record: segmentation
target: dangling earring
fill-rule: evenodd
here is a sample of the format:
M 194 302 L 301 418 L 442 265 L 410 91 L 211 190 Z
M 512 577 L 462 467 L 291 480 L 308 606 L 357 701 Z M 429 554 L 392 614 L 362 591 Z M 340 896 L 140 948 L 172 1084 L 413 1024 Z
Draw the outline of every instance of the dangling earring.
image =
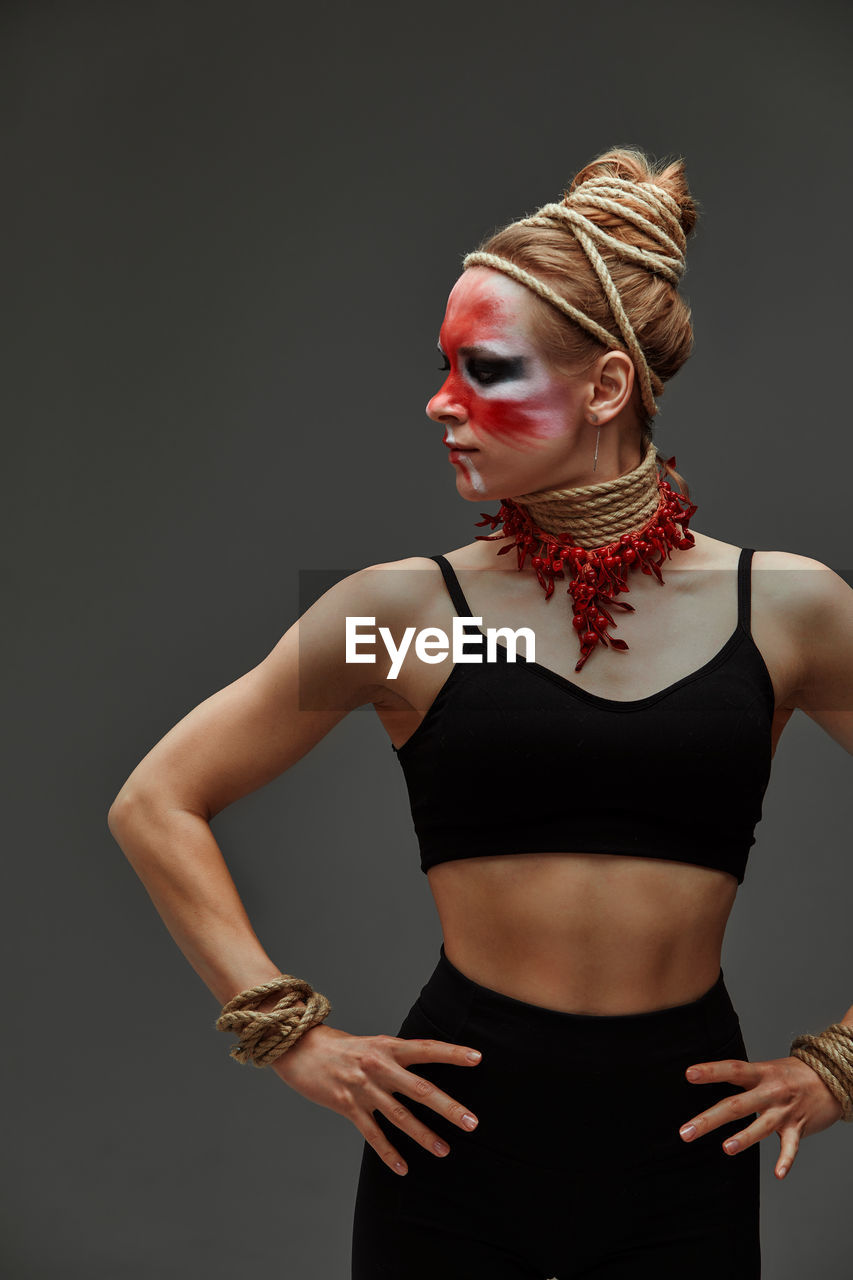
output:
M 594 472 L 597 468 L 597 459 L 600 434 L 600 426 L 597 431 L 593 470 Z M 594 422 L 597 422 L 597 415 L 592 414 L 590 419 Z

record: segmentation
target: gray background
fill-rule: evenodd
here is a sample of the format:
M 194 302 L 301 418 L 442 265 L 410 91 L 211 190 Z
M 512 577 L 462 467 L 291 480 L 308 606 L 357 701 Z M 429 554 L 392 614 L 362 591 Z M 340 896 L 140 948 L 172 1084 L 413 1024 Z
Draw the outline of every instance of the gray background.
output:
M 4 1273 L 14 1277 L 232 1277 L 237 1270 L 316 1278 L 346 1275 L 361 1135 L 346 1120 L 295 1095 L 272 1074 L 238 1067 L 213 1025 L 219 1007 L 178 952 L 105 825 L 108 805 L 137 760 L 189 709 L 257 663 L 297 616 L 300 569 L 338 570 L 449 549 L 473 538 L 478 507 L 461 501 L 426 402 L 439 384 L 436 334 L 463 255 L 491 228 L 556 197 L 577 169 L 610 144 L 638 144 L 656 155 L 682 154 L 702 215 L 683 288 L 695 311 L 696 354 L 665 394 L 655 438 L 691 483 L 696 529 L 740 545 L 796 551 L 843 571 L 853 563 L 847 480 L 853 457 L 844 396 L 848 369 L 850 10 L 840 3 L 454 4 L 408 6 L 244 3 L 6 3 L 0 9 L 4 281 L 4 639 L 6 987 Z M 393 1033 L 438 958 L 439 925 L 417 857 L 401 773 L 372 710 L 352 714 L 289 773 L 218 816 L 213 827 L 263 944 L 280 967 L 306 977 L 333 1001 L 331 1024 L 358 1034 Z M 753 1057 L 783 1057 L 794 1033 L 839 1019 L 853 1000 L 849 944 L 851 759 L 800 712 L 782 737 L 751 863 L 730 924 L 723 964 Z M 762 1143 L 764 1274 L 782 1280 L 847 1262 L 852 1134 L 839 1125 L 806 1141 L 785 1184 L 772 1180 L 777 1138 Z

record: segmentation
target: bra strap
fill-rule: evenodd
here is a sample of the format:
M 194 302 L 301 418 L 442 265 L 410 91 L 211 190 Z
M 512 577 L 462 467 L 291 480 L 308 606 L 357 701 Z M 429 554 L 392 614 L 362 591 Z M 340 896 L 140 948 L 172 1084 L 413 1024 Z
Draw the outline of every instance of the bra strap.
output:
M 751 568 L 754 549 L 745 547 L 741 549 L 738 564 L 738 624 L 747 634 L 751 634 Z M 446 587 L 453 603 L 457 617 L 469 617 L 473 616 L 454 570 L 444 555 L 438 554 L 430 557 L 437 563 L 442 573 Z
M 751 634 L 751 568 L 754 549 L 742 547 L 738 563 L 738 624 L 747 634 Z
M 452 600 L 457 617 L 472 617 L 473 615 L 459 583 L 455 572 L 447 559 L 441 554 L 429 557 L 437 563 L 442 573 L 446 587 Z

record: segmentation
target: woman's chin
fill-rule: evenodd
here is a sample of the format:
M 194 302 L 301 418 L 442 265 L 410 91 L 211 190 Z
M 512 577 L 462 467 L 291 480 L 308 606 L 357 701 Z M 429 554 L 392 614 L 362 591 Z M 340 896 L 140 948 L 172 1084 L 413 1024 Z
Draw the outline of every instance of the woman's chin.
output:
M 458 475 L 456 484 L 458 495 L 468 502 L 490 502 L 500 498 L 492 486 L 487 485 L 478 477 L 473 477 L 466 475 Z
M 458 462 L 454 465 L 457 493 L 467 501 L 491 501 L 495 490 L 494 485 L 486 481 L 475 465 Z

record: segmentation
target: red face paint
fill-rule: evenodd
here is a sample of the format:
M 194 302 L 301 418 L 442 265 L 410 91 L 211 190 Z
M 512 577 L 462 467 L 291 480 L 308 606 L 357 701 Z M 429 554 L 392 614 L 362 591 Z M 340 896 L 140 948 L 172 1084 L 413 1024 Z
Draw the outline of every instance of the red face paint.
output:
M 567 385 L 547 364 L 532 335 L 529 314 L 530 303 L 525 287 L 489 268 L 474 268 L 464 273 L 452 290 L 440 334 L 440 345 L 451 367 L 445 382 L 427 406 L 428 415 L 437 420 L 456 419 L 451 428 L 456 439 L 486 450 L 490 443 L 502 443 L 528 453 L 540 441 L 552 440 L 565 432 L 569 407 Z

